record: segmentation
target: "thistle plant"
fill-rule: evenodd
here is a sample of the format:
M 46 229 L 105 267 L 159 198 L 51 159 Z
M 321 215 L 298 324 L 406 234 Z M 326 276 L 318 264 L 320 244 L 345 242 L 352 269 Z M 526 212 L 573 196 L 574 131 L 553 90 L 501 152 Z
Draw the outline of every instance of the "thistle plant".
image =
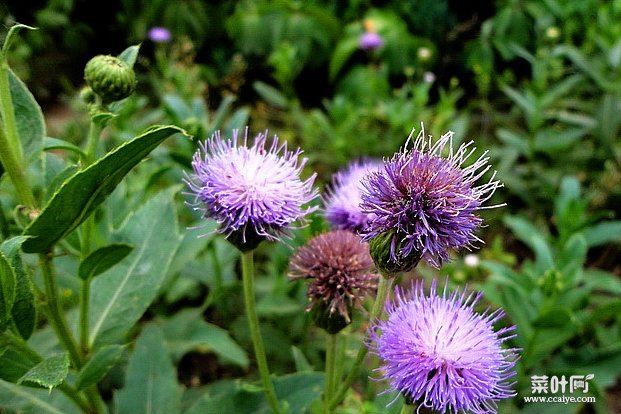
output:
M 313 189 L 314 174 L 305 180 L 299 178 L 307 159 L 300 159 L 301 150 L 289 151 L 286 142 L 280 143 L 276 135 L 266 148 L 267 132 L 258 134 L 250 147 L 248 140 L 248 129 L 245 129 L 243 139 L 239 140 L 239 131 L 235 130 L 230 140 L 223 139 L 218 131 L 198 149 L 193 158 L 193 174 L 186 177 L 186 182 L 194 198 L 190 204 L 195 209 L 201 211 L 204 217 L 215 220 L 218 224 L 217 232 L 224 234 L 227 240 L 242 252 L 242 272 L 246 310 L 256 358 L 267 399 L 274 413 L 282 412 L 271 380 L 255 307 L 253 250 L 264 240 L 276 241 L 287 235 L 292 224 L 305 222 L 305 216 L 317 208 L 305 205 L 318 196 L 317 190 Z
M 469 249 L 481 240 L 476 235 L 476 230 L 482 226 L 482 218 L 476 214 L 479 210 L 498 206 L 482 206 L 502 184 L 494 178 L 495 174 L 484 184 L 476 184 L 490 169 L 487 153 L 483 153 L 472 164 L 464 165 L 475 152 L 472 141 L 453 149 L 453 132 L 446 133 L 434 143 L 431 136 L 427 137 L 422 127 L 412 143 L 413 131 L 400 151 L 385 161 L 379 170 L 371 172 L 363 178 L 360 209 L 368 218 L 368 223 L 360 232 L 363 241 L 369 242 L 371 256 L 382 276 L 379 281 L 375 303 L 371 311 L 370 321 L 375 321 L 380 317 L 392 281 L 397 274 L 412 270 L 423 257 L 435 268 L 448 260 L 451 251 L 463 248 Z M 354 366 L 334 397 L 332 407 L 339 404 L 355 377 L 356 371 L 366 357 L 367 349 L 361 346 L 354 362 Z
M 510 388 L 515 384 L 509 381 L 516 373 L 514 367 L 518 359 L 516 349 L 503 349 L 503 343 L 514 336 L 515 326 L 495 330 L 493 325 L 503 318 L 505 312 L 501 309 L 476 313 L 475 306 L 482 297 L 481 293 L 455 292 L 448 294 L 446 285 L 441 295 L 436 292 L 436 281 L 433 279 L 429 294 L 425 294 L 423 282 L 416 282 L 408 293 L 398 287 L 395 291 L 395 299 L 386 305 L 387 319 L 375 321 L 371 329 L 370 349 L 381 359 L 381 365 L 377 370 L 383 379 L 389 382 L 389 391 L 397 391 L 413 404 L 430 408 L 440 413 L 453 412 L 495 413 L 497 401 L 515 396 L 516 392 Z

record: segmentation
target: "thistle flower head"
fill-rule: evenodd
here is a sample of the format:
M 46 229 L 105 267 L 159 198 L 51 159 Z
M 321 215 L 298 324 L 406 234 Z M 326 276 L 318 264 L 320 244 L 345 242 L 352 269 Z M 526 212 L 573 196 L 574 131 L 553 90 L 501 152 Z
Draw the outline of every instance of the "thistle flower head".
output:
M 370 256 L 367 243 L 361 242 L 360 237 L 346 230 L 334 230 L 314 237 L 304 246 L 299 249 L 291 258 L 289 268 L 289 276 L 291 280 L 306 279 L 310 281 L 307 293 L 309 300 L 308 310 L 318 310 L 320 314 L 327 312 L 328 316 L 340 318 L 344 323 L 341 329 L 351 322 L 350 312 L 355 306 L 359 306 L 364 298 L 375 290 L 377 286 L 377 275 L 374 270 L 374 265 Z M 325 319 L 326 314 L 318 316 Z
M 185 180 L 195 198 L 194 208 L 203 212 L 204 217 L 214 219 L 219 225 L 219 232 L 227 235 L 227 239 L 242 251 L 253 249 L 263 239 L 278 240 L 281 235 L 286 235 L 290 225 L 295 222 L 304 222 L 306 215 L 318 207 L 303 207 L 318 196 L 317 191 L 313 187 L 315 174 L 305 180 L 300 179 L 300 174 L 306 162 L 306 158 L 299 160 L 302 150 L 289 151 L 285 142 L 280 144 L 275 135 L 270 145 L 266 143 L 267 132 L 258 134 L 255 138 L 252 146 L 248 145 L 248 129 L 240 141 L 237 129 L 233 132 L 232 139 L 223 139 L 218 131 L 208 140 L 201 144 L 192 161 L 193 174 Z
M 429 295 L 425 295 L 422 283 L 418 282 L 408 294 L 397 287 L 395 301 L 387 305 L 387 319 L 376 323 L 372 328 L 370 348 L 383 360 L 379 370 L 384 373 L 382 378 L 390 382 L 390 391 L 398 391 L 409 400 L 441 412 L 454 412 L 495 413 L 496 401 L 515 396 L 509 380 L 515 373 L 514 366 L 518 358 L 515 349 L 502 349 L 502 343 L 513 336 L 514 326 L 494 331 L 493 325 L 504 316 L 502 309 L 490 312 L 489 308 L 482 313 L 476 313 L 474 307 L 481 297 L 480 293 L 455 292 L 447 295 L 446 286 L 442 295 L 436 294 L 436 284 L 434 280 Z
M 169 43 L 172 39 L 172 35 L 169 29 L 165 28 L 167 27 L 158 26 L 150 28 L 147 34 L 148 38 L 152 41 L 156 43 Z
M 383 46 L 384 42 L 382 38 L 378 33 L 371 31 L 365 31 L 359 38 L 359 48 L 366 51 L 370 51 L 378 49 Z
M 474 233 L 482 225 L 482 219 L 476 214 L 479 209 L 496 207 L 483 205 L 501 185 L 494 173 L 487 183 L 479 185 L 475 182 L 489 170 L 487 151 L 470 165 L 464 166 L 465 162 L 476 150 L 472 145 L 472 141 L 461 145 L 455 150 L 452 144 L 453 132 L 448 132 L 435 142 L 425 136 L 423 128 L 409 149 L 410 137 L 402 150 L 385 162 L 382 170 L 368 175 L 363 181 L 361 211 L 369 215 L 370 221 L 361 234 L 366 241 L 390 232 L 389 254 L 379 256 L 388 256 L 392 267 L 403 264 L 404 270 L 412 266 L 406 262 L 412 257 L 417 260 L 423 257 L 436 268 L 449 259 L 450 250 L 473 247 L 474 242 L 481 241 Z M 447 147 L 448 155 L 443 157 L 443 152 Z
M 362 189 L 363 191 L 362 180 L 370 171 L 379 171 L 382 164 L 374 159 L 354 162 L 336 172 L 332 178 L 331 184 L 327 189 L 323 198 L 325 218 L 333 229 L 342 229 L 351 231 L 357 233 L 365 227 L 369 219 L 368 214 L 362 212 L 360 208 Z

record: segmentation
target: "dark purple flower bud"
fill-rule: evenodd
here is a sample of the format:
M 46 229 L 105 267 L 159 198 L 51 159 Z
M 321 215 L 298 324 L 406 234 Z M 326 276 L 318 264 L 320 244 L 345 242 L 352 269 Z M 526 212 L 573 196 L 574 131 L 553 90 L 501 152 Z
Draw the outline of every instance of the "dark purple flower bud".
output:
M 336 333 L 346 326 L 351 322 L 351 312 L 354 307 L 360 306 L 365 297 L 376 291 L 378 276 L 375 270 L 373 261 L 369 254 L 369 248 L 367 243 L 361 242 L 360 237 L 346 230 L 335 230 L 315 236 L 304 246 L 299 249 L 291 258 L 289 266 L 289 276 L 291 280 L 308 279 L 309 283 L 307 294 L 310 302 L 307 310 L 313 312 L 313 319 L 316 324 L 330 333 Z
M 167 28 L 163 27 L 152 27 L 148 32 L 148 38 L 152 41 L 156 43 L 166 43 L 172 41 L 172 34 Z
M 378 33 L 366 31 L 359 38 L 359 46 L 362 50 L 369 51 L 378 49 L 382 47 L 384 43 L 383 39 Z
M 270 144 L 266 146 L 267 131 L 256 136 L 252 146 L 248 146 L 248 129 L 239 143 L 238 131 L 234 129 L 232 139 L 222 139 L 219 132 L 203 143 L 194 155 L 192 163 L 194 173 L 185 180 L 195 198 L 193 207 L 203 212 L 205 218 L 214 219 L 219 225 L 218 232 L 226 234 L 228 240 L 242 251 L 252 250 L 264 239 L 277 240 L 283 235 L 288 235 L 288 229 L 296 221 L 304 223 L 306 215 L 318 207 L 303 207 L 318 196 L 317 190 L 313 188 L 315 174 L 304 181 L 299 177 L 306 162 L 306 158 L 299 160 L 302 150 L 289 151 L 285 142 L 280 144 L 276 135 Z
M 323 200 L 325 208 L 325 217 L 332 229 L 342 229 L 351 231 L 357 233 L 366 226 L 369 218 L 367 214 L 362 212 L 360 208 L 362 189 L 363 191 L 362 180 L 370 171 L 378 171 L 382 165 L 380 161 L 370 160 L 354 162 L 334 174 L 331 184 L 327 189 Z
M 475 234 L 483 220 L 476 214 L 478 210 L 497 206 L 482 206 L 502 184 L 492 175 L 488 182 L 480 185 L 475 184 L 490 168 L 486 151 L 468 167 L 463 165 L 475 151 L 472 141 L 461 145 L 455 150 L 452 144 L 453 132 L 446 133 L 435 143 L 421 131 L 411 147 L 407 149 L 411 136 L 403 149 L 385 162 L 383 168 L 378 172 L 371 173 L 363 179 L 361 211 L 370 215 L 369 223 L 362 231 L 363 240 L 369 241 L 381 234 L 391 238 L 378 244 L 390 251 L 376 253 L 372 257 L 384 257 L 390 260 L 389 269 L 408 269 L 423 256 L 435 268 L 449 259 L 449 252 L 454 249 L 469 248 L 481 241 Z M 386 263 L 375 263 L 381 269 Z M 443 153 L 446 148 L 446 158 Z
M 434 279 L 429 295 L 425 295 L 422 283 L 417 282 L 409 293 L 397 288 L 394 302 L 387 305 L 387 319 L 377 321 L 372 328 L 370 348 L 382 361 L 378 370 L 390 384 L 390 391 L 398 391 L 409 401 L 442 413 L 451 412 L 496 413 L 496 401 L 516 396 L 511 388 L 515 383 L 508 380 L 515 375 L 515 365 L 519 357 L 514 349 L 504 349 L 502 343 L 515 336 L 513 326 L 494 330 L 494 324 L 504 316 L 502 308 L 492 312 L 475 313 L 474 307 L 482 295 L 455 292 L 447 295 L 446 286 L 441 296 L 436 293 L 436 283 Z

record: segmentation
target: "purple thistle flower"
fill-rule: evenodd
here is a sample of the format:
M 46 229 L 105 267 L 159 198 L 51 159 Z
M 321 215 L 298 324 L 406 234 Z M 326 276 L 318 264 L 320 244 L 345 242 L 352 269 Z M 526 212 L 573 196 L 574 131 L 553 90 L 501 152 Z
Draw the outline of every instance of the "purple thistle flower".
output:
M 384 42 L 382 38 L 378 33 L 370 31 L 365 31 L 359 38 L 359 46 L 362 50 L 369 51 L 378 49 L 383 46 Z
M 350 312 L 356 306 L 360 307 L 364 298 L 375 291 L 377 287 L 378 278 L 373 261 L 370 256 L 368 244 L 360 242 L 360 237 L 349 231 L 343 230 L 333 230 L 314 237 L 305 245 L 300 248 L 291 258 L 289 266 L 289 276 L 291 280 L 305 279 L 310 280 L 307 293 L 309 300 L 308 311 L 313 311 L 316 324 L 332 333 L 339 331 L 351 322 Z
M 495 332 L 493 325 L 505 315 L 502 309 L 490 312 L 489 308 L 482 313 L 476 313 L 474 307 L 483 294 L 453 292 L 447 298 L 446 285 L 441 296 L 436 294 L 436 283 L 434 279 L 429 295 L 425 296 L 422 282 L 416 283 L 408 294 L 397 288 L 394 302 L 386 305 L 388 318 L 376 322 L 371 331 L 372 342 L 368 345 L 382 360 L 381 370 L 384 379 L 390 381 L 390 388 L 387 392 L 398 391 L 408 400 L 441 412 L 454 412 L 495 413 L 496 401 L 517 395 L 511 388 L 515 383 L 507 381 L 516 374 L 514 367 L 519 356 L 515 353 L 516 349 L 503 349 L 501 344 L 514 336 L 515 326 L 502 328 Z
M 378 171 L 382 165 L 381 162 L 372 160 L 354 162 L 334 174 L 331 184 L 327 189 L 323 199 L 325 209 L 324 213 L 327 221 L 333 229 L 342 229 L 351 231 L 357 233 L 367 225 L 369 218 L 369 214 L 363 213 L 360 208 L 362 189 L 363 191 L 362 180 L 370 171 Z
M 194 174 L 185 180 L 195 198 L 194 209 L 203 211 L 204 217 L 214 219 L 219 225 L 218 232 L 228 235 L 226 238 L 242 250 L 253 249 L 263 239 L 278 240 L 280 235 L 287 235 L 288 227 L 295 221 L 305 222 L 305 216 L 318 207 L 302 207 L 317 197 L 317 190 L 313 188 L 315 174 L 304 181 L 299 177 L 307 159 L 298 160 L 302 150 L 289 151 L 286 142 L 280 143 L 275 135 L 271 144 L 266 146 L 267 131 L 256 136 L 252 146 L 248 146 L 248 128 L 239 146 L 238 131 L 234 129 L 232 139 L 222 139 L 218 130 L 210 139 L 200 144 L 200 148 L 194 155 L 192 163 Z
M 156 26 L 151 28 L 148 32 L 148 38 L 152 41 L 156 43 L 166 43 L 172 41 L 172 34 L 168 29 L 164 27 L 160 27 Z
M 407 149 L 412 133 L 403 149 L 385 162 L 383 170 L 369 174 L 363 181 L 361 211 L 370 215 L 369 225 L 362 231 L 363 240 L 368 241 L 378 236 L 386 237 L 391 252 L 385 255 L 395 268 L 403 264 L 403 271 L 411 268 L 407 261 L 417 262 L 423 256 L 436 269 L 449 259 L 449 250 L 472 247 L 475 241 L 482 242 L 474 233 L 482 225 L 482 219 L 475 214 L 478 210 L 500 206 L 482 206 L 502 184 L 495 177 L 495 172 L 486 184 L 474 185 L 489 169 L 487 151 L 469 166 L 463 167 L 464 162 L 476 151 L 471 141 L 462 145 L 455 151 L 452 144 L 453 132 L 445 133 L 434 145 L 422 128 L 411 149 Z M 443 157 L 442 152 L 448 145 L 448 157 Z

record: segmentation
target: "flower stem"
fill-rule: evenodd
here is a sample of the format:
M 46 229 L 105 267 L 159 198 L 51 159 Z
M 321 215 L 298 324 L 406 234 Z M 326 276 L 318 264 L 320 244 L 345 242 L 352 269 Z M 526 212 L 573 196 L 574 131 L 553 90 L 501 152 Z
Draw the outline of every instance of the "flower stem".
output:
M 276 414 L 280 413 L 278 400 L 271 380 L 263 343 L 260 332 L 258 318 L 256 312 L 254 285 L 254 263 L 253 250 L 241 253 L 242 267 L 242 273 L 244 296 L 246 310 L 249 327 L 254 349 L 255 356 L 263 385 L 265 394 L 272 411 Z
M 325 373 L 324 402 L 324 414 L 330 414 L 332 411 L 330 404 L 336 383 L 336 351 L 338 334 L 328 334 L 326 338 L 326 350 Z
M 332 399 L 330 405 L 330 409 L 335 409 L 343 400 L 348 390 L 351 386 L 356 378 L 359 370 L 367 354 L 368 349 L 364 343 L 361 344 L 354 362 L 347 376 Z M 377 294 L 370 315 L 370 321 L 372 322 L 380 317 L 384 308 L 384 303 L 387 297 L 389 289 L 392 283 L 393 278 L 380 277 L 379 280 Z
M 63 346 L 69 353 L 70 358 L 75 368 L 78 370 L 83 366 L 84 361 L 77 345 L 69 329 L 61 309 L 57 291 L 56 275 L 51 262 L 51 255 L 47 254 L 40 254 L 40 261 L 45 287 L 46 301 L 49 317 L 49 321 Z

